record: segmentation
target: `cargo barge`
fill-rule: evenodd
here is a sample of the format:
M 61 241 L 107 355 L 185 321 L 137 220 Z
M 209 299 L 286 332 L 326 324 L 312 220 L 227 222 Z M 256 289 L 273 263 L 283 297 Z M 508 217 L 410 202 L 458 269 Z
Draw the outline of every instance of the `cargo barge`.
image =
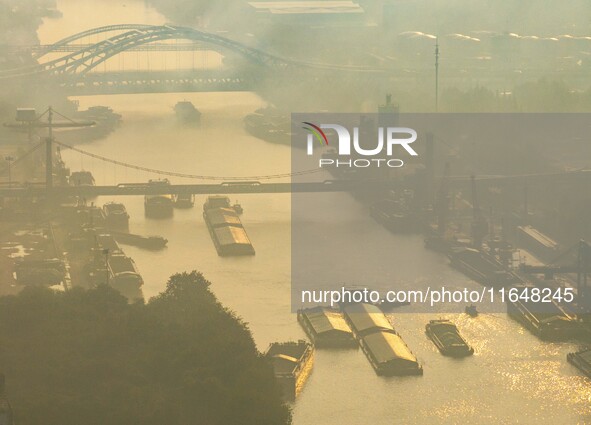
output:
M 423 369 L 416 357 L 393 327 L 379 307 L 373 305 L 360 303 L 346 306 L 343 310 L 346 319 L 359 343 L 362 350 L 377 374 L 381 376 L 392 376 L 423 375 Z
M 408 206 L 401 202 L 391 199 L 383 199 L 370 206 L 370 214 L 373 219 L 392 233 L 414 233 L 420 231 L 421 227 L 421 223 L 417 218 L 416 214 L 412 214 Z
M 544 340 L 563 340 L 577 337 L 583 334 L 583 329 L 579 322 L 569 315 L 557 304 L 554 301 L 541 303 L 528 302 L 521 300 L 512 301 L 508 298 L 506 301 L 507 305 L 507 311 L 510 317 L 521 323 L 535 335 Z
M 567 353 L 567 361 L 576 367 L 586 375 L 587 377 L 591 378 L 591 349 L 587 349 L 573 353 Z
M 452 357 L 465 357 L 473 354 L 474 350 L 460 334 L 455 324 L 448 320 L 442 320 L 431 320 L 426 326 L 426 333 L 436 346 L 440 352 L 444 355 Z
M 298 310 L 297 315 L 298 321 L 316 348 L 357 348 L 358 344 L 354 337 L 353 333 L 346 321 L 342 313 L 338 310 L 326 307 L 317 307 L 313 308 Z
M 255 255 L 255 251 L 236 211 L 231 207 L 229 198 L 225 196 L 209 196 L 203 206 L 203 216 L 219 256 L 238 256 Z
M 195 196 L 192 194 L 181 193 L 183 194 L 179 194 L 174 197 L 174 207 L 177 208 L 191 208 L 194 206 Z
M 512 285 L 521 282 L 521 279 L 514 273 L 508 270 L 497 260 L 493 256 L 473 248 L 461 248 L 453 250 L 448 256 L 450 260 L 450 265 L 458 270 L 470 278 L 486 286 L 503 287 Z
M 291 128 L 291 123 L 289 115 L 279 111 L 271 106 L 266 108 L 257 110 L 253 113 L 245 116 L 244 121 L 245 129 L 253 136 L 262 140 L 278 144 L 291 144 L 291 139 L 292 135 Z
M 96 248 L 103 251 L 108 250 L 106 251 L 110 253 L 121 252 L 121 250 L 117 242 L 111 234 L 105 233 L 96 233 Z
M 295 401 L 296 397 L 300 394 L 309 376 L 312 371 L 314 359 L 314 349 L 312 345 L 304 341 L 296 342 L 272 343 L 267 351 L 266 356 L 271 362 L 273 368 L 276 381 L 282 392 L 283 398 L 288 401 Z
M 177 102 L 174 108 L 175 113 L 177 118 L 181 123 L 186 124 L 196 124 L 200 122 L 201 116 L 201 112 L 194 106 L 192 102 L 184 100 Z
M 145 195 L 144 202 L 146 217 L 153 218 L 165 218 L 173 216 L 173 196 L 170 194 L 159 194 L 157 195 Z M 162 180 L 150 180 L 148 184 L 151 186 L 168 186 L 171 184 L 167 178 Z
M 150 250 L 158 250 L 162 249 L 166 247 L 168 241 L 166 238 L 159 236 L 145 236 L 123 232 L 115 231 L 111 231 L 112 235 L 118 242 L 126 245 L 130 245 Z

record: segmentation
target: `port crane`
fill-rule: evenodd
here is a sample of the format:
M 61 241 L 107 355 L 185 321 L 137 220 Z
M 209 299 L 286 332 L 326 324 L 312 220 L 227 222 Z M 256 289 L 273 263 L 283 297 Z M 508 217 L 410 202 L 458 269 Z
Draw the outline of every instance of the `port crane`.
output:
M 473 241 L 473 245 L 476 249 L 480 249 L 484 238 L 488 233 L 488 224 L 482 213 L 479 203 L 477 194 L 475 177 L 473 174 L 471 177 L 472 207 L 473 215 L 473 219 L 471 228 Z

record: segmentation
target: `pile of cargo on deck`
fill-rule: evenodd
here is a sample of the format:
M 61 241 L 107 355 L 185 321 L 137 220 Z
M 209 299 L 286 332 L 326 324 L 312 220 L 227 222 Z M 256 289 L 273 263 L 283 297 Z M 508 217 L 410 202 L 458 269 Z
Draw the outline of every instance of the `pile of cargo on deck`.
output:
M 401 375 L 423 375 L 423 370 L 415 356 L 393 327 L 379 307 L 369 304 L 358 303 L 349 305 L 343 308 L 345 318 L 353 331 L 363 351 L 377 374 L 386 376 Z
M 342 313 L 338 310 L 326 307 L 316 307 L 314 308 L 298 310 L 298 320 L 305 331 L 316 347 L 345 348 L 352 348 L 357 347 L 357 343 L 354 337 L 351 329 L 347 323 Z
M 211 196 L 205 201 L 203 216 L 219 256 L 226 256 L 254 255 L 255 251 L 242 224 L 237 212 L 230 206 L 230 202 L 228 198 L 224 196 Z
M 314 358 L 314 349 L 312 345 L 305 341 L 300 341 L 296 342 L 272 343 L 267 351 L 266 356 L 271 362 L 273 368 L 276 381 L 281 389 L 283 398 L 289 401 L 293 401 L 301 392 L 306 381 L 312 370 Z

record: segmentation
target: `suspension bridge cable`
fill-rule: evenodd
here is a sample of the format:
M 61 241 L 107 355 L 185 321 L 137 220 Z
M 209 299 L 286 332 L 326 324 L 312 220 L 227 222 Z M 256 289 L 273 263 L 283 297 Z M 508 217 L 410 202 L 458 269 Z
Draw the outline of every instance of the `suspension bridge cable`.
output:
M 246 176 L 222 176 L 198 175 L 160 170 L 132 164 L 116 160 L 82 150 L 58 141 L 53 142 L 62 147 L 90 157 L 124 167 L 155 174 L 173 177 L 177 177 L 204 180 L 233 181 L 242 181 L 265 180 L 284 178 L 316 173 L 322 170 L 320 169 L 315 169 L 292 172 L 293 173 L 285 173 L 268 175 Z

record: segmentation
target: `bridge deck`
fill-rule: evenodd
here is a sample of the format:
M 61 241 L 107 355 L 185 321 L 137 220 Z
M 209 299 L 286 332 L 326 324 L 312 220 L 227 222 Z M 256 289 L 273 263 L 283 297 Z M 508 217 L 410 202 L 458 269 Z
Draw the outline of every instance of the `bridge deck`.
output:
M 51 188 L 52 195 L 57 196 L 72 197 L 77 196 L 86 197 L 103 196 L 175 194 L 221 194 L 276 193 L 335 192 L 386 188 L 390 186 L 392 182 L 380 181 L 344 181 L 329 180 L 321 182 L 291 183 L 261 183 L 257 182 L 245 183 L 201 184 L 177 185 L 122 184 L 117 186 L 63 186 Z M 29 186 L 31 187 L 0 188 L 0 197 L 41 197 L 47 195 L 47 188 L 38 186 Z

